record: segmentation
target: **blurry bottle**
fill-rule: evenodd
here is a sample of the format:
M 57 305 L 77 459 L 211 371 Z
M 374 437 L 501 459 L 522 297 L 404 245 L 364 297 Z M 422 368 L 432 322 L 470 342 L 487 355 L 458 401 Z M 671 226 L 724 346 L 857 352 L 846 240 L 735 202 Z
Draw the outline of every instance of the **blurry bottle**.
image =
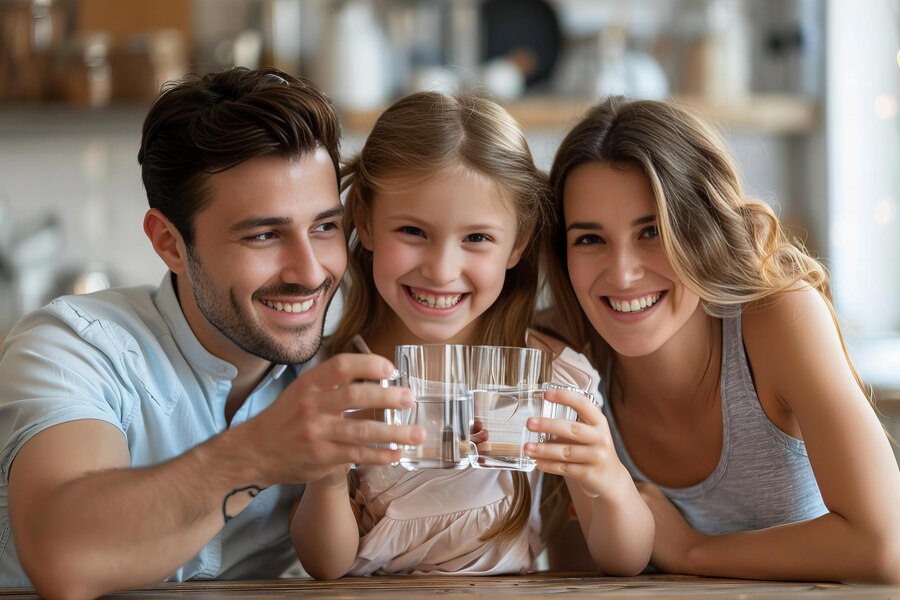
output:
M 371 2 L 364 0 L 348 0 L 335 3 L 335 12 L 330 16 L 324 51 L 323 72 L 319 78 L 338 106 L 353 110 L 368 110 L 380 107 L 387 99 L 392 78 L 389 66 L 389 46 L 385 35 L 375 15 Z
M 749 38 L 743 2 L 739 0 L 713 0 L 708 9 L 707 17 L 709 28 L 708 44 L 704 55 L 706 76 L 704 84 L 704 92 L 707 97 L 717 100 L 731 100 L 747 96 L 750 90 L 750 79 L 751 75 Z
M 751 59 L 747 21 L 744 12 L 744 6 L 741 0 L 711 0 L 705 10 L 705 31 L 694 43 L 687 53 L 682 79 L 684 92 L 699 95 L 714 101 L 724 101 L 738 99 L 746 96 L 750 93 Z

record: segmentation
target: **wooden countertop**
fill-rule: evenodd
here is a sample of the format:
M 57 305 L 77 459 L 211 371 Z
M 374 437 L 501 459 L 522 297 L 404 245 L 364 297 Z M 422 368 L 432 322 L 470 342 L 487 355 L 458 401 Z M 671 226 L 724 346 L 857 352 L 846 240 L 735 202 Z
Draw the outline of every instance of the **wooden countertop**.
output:
M 493 600 L 506 600 L 552 596 L 575 600 L 624 599 L 636 600 L 665 597 L 717 599 L 721 600 L 759 598 L 786 600 L 810 598 L 827 598 L 900 600 L 900 586 L 852 585 L 817 583 L 772 582 L 665 575 L 646 575 L 630 578 L 599 577 L 582 574 L 539 573 L 525 576 L 479 577 L 467 576 L 346 578 L 331 582 L 298 579 L 228 582 L 196 582 L 177 584 L 162 584 L 151 589 L 115 594 L 108 597 L 135 600 L 142 599 L 179 598 L 191 600 L 294 598 L 361 600 L 372 599 L 401 600 L 437 595 L 443 598 L 470 598 L 489 597 Z M 9 589 L 0 591 L 0 599 L 29 599 L 38 598 L 31 590 Z

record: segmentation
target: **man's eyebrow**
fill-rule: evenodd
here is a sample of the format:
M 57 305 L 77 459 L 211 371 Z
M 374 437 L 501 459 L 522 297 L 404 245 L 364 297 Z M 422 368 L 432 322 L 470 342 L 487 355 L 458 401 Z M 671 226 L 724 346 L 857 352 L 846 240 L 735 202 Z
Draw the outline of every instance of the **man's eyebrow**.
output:
M 230 229 L 236 232 L 263 227 L 269 227 L 288 226 L 292 224 L 293 220 L 288 217 L 250 217 L 232 225 Z
M 316 216 L 315 220 L 318 221 L 343 215 L 345 211 L 344 205 L 340 205 L 336 207 L 325 211 L 324 211 Z
M 603 226 L 599 223 L 593 222 L 574 222 L 567 227 L 565 231 L 578 230 L 602 230 Z M 632 222 L 632 226 L 636 226 L 644 224 L 651 223 L 656 221 L 656 214 L 651 214 L 636 219 Z
M 289 217 L 249 217 L 231 226 L 230 230 L 236 232 L 266 227 L 278 227 L 289 226 L 293 224 L 293 219 Z M 344 206 L 339 206 L 319 213 L 315 218 L 315 221 L 319 221 L 344 214 Z

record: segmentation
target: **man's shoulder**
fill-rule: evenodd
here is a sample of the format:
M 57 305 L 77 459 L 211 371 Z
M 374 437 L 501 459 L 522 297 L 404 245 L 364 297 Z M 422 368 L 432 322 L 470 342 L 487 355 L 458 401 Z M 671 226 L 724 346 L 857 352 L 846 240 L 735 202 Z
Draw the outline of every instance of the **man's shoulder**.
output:
M 158 288 L 147 285 L 144 286 L 112 288 L 84 295 L 70 295 L 57 298 L 24 318 L 19 325 L 27 326 L 28 322 L 41 322 L 50 319 L 57 320 L 78 331 L 97 324 L 110 324 L 125 328 L 157 329 L 165 323 L 154 302 Z
M 14 347 L 27 348 L 36 344 L 42 347 L 64 346 L 74 350 L 73 344 L 80 340 L 107 354 L 116 353 L 133 348 L 138 350 L 147 341 L 157 339 L 168 332 L 167 324 L 154 302 L 158 288 L 153 286 L 138 286 L 125 288 L 113 288 L 85 295 L 61 296 L 45 306 L 26 315 L 13 327 L 4 343 L 4 351 Z M 71 343 L 64 342 L 66 338 L 71 339 Z

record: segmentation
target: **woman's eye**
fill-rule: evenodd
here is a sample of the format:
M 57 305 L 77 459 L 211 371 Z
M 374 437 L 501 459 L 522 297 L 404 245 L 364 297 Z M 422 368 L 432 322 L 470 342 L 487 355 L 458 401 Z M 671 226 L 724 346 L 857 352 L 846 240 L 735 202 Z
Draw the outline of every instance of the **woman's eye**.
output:
M 487 235 L 479 233 L 474 233 L 467 236 L 466 235 L 465 242 L 479 243 L 483 242 L 490 241 L 490 239 Z
M 654 238 L 659 237 L 659 231 L 657 226 L 653 225 L 646 228 L 641 232 L 641 237 L 648 238 Z
M 601 243 L 603 242 L 603 239 L 599 236 L 592 234 L 584 234 L 586 235 L 579 236 L 574 240 L 572 245 L 589 245 Z
M 403 226 L 399 228 L 400 232 L 408 235 L 417 236 L 421 237 L 424 236 L 424 232 L 420 228 L 412 226 Z

